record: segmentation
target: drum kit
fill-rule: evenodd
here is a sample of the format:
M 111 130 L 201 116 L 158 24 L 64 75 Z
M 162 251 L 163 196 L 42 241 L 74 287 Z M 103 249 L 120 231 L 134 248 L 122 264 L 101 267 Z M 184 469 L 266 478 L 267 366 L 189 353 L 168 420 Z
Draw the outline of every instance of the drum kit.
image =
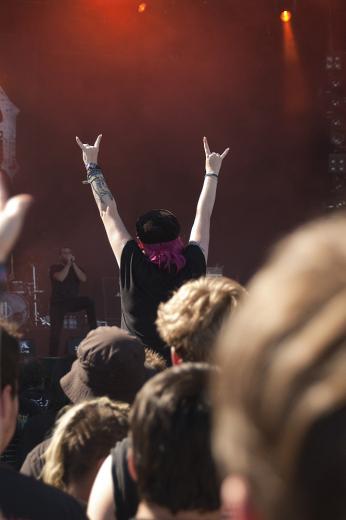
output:
M 39 296 L 45 292 L 38 288 L 37 279 L 37 267 L 32 263 L 31 270 L 32 281 L 28 282 L 17 280 L 11 280 L 8 285 L 8 290 L 0 294 L 0 316 L 9 321 L 14 322 L 19 328 L 29 324 L 36 327 L 41 326 L 50 326 L 49 317 L 40 314 L 39 309 Z

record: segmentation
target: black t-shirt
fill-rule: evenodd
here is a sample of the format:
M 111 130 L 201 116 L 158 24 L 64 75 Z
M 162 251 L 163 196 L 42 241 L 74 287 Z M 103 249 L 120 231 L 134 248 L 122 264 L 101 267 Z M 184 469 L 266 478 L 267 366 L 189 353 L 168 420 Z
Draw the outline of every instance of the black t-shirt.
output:
M 64 519 L 75 520 L 86 520 L 86 516 L 82 508 L 75 499 L 59 490 L 18 473 L 4 466 L 0 466 L 0 512 L 5 519 L 16 520 L 60 520 Z
M 52 303 L 56 303 L 73 298 L 77 297 L 79 293 L 80 282 L 77 276 L 73 267 L 71 266 L 65 280 L 61 282 L 55 279 L 53 275 L 58 272 L 62 271 L 65 266 L 62 264 L 57 264 L 50 267 L 50 277 L 52 286 L 51 301 Z
M 157 310 L 160 303 L 168 300 L 174 291 L 189 280 L 198 278 L 206 274 L 206 264 L 204 255 L 200 247 L 195 244 L 188 245 L 183 251 L 186 261 L 185 267 L 178 272 L 171 272 L 167 270 L 162 270 L 145 256 L 134 240 L 130 240 L 124 247 L 121 258 L 120 275 L 120 286 L 122 309 L 122 328 L 126 329 L 141 340 L 143 344 L 157 350 L 161 350 L 164 346 L 164 342 L 160 338 L 156 329 L 155 323 L 157 316 Z
M 136 482 L 132 478 L 129 473 L 127 459 L 127 455 L 129 444 L 129 439 L 126 438 L 116 444 L 115 448 L 111 451 L 112 461 L 112 476 L 114 495 L 114 500 L 117 520 L 128 520 L 135 515 L 139 504 L 139 501 Z

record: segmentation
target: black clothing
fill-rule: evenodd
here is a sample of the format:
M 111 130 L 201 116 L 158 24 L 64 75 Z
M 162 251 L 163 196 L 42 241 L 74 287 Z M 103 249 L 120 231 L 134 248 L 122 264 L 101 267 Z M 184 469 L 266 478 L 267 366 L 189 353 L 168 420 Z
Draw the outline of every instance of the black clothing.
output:
M 6 448 L 0 456 L 0 462 L 12 467 L 14 469 L 19 470 L 22 462 L 21 455 L 21 444 L 25 427 L 30 419 L 42 415 L 42 408 L 36 403 L 21 396 L 19 398 L 19 408 L 16 425 L 15 433 Z
M 126 438 L 116 444 L 115 448 L 111 451 L 112 461 L 112 475 L 114 494 L 114 500 L 117 520 L 128 520 L 136 514 L 139 503 L 137 488 L 136 484 L 131 477 L 128 470 L 127 457 L 127 452 L 129 444 L 128 438 Z
M 64 281 L 60 282 L 54 278 L 54 274 L 63 270 L 66 265 L 60 264 L 55 264 L 50 267 L 50 277 L 52 286 L 51 303 L 59 302 L 62 301 L 77 297 L 79 292 L 80 281 L 76 274 L 74 269 L 72 265 L 71 265 L 68 273 Z
M 195 244 L 188 245 L 183 251 L 186 261 L 186 266 L 177 273 L 173 267 L 172 271 L 162 270 L 147 257 L 143 253 L 134 240 L 130 240 L 124 247 L 121 257 L 120 274 L 120 286 L 122 310 L 122 327 L 140 339 L 143 344 L 161 353 L 165 345 L 159 336 L 155 324 L 159 304 L 169 299 L 173 292 L 190 279 L 196 279 L 206 274 L 206 264 L 204 255 L 200 247 Z
M 65 518 L 71 520 L 86 520 L 86 516 L 82 508 L 75 499 L 68 495 L 57 489 L 20 474 L 6 467 L 0 466 L 0 510 L 3 517 L 13 520 L 60 520 Z
M 90 330 L 97 328 L 96 318 L 94 304 L 90 298 L 81 296 L 54 303 L 52 301 L 50 308 L 50 320 L 51 324 L 50 345 L 49 356 L 57 356 L 59 351 L 59 345 L 61 332 L 63 325 L 65 314 L 72 313 L 85 310 L 87 314 L 88 323 Z
M 61 271 L 65 266 L 61 264 L 51 266 L 50 271 L 50 276 L 52 287 L 52 291 L 50 305 L 50 318 L 51 326 L 49 356 L 57 356 L 59 352 L 59 345 L 61 332 L 63 325 L 65 314 L 77 312 L 85 310 L 87 314 L 88 324 L 90 329 L 95 329 L 97 326 L 94 304 L 92 300 L 87 297 L 78 297 L 80 282 L 72 265 L 70 268 L 68 274 L 62 283 L 54 278 L 54 274 Z

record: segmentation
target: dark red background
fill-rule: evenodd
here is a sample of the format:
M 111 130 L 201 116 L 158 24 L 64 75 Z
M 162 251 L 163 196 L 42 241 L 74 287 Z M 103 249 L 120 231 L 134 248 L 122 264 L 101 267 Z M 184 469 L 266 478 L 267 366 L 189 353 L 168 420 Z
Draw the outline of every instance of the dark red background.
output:
M 284 111 L 285 71 L 281 24 L 278 18 L 278 3 L 273 0 L 149 0 L 146 13 L 137 14 L 137 0 L 0 0 L 0 84 L 20 110 L 17 123 L 17 156 L 20 168 L 14 182 L 14 191 L 27 191 L 35 196 L 35 205 L 28 219 L 23 237 L 15 253 L 16 278 L 30 279 L 30 262 L 38 264 L 41 286 L 47 290 L 42 306 L 48 302 L 48 266 L 55 261 L 60 246 L 72 246 L 80 264 L 88 271 L 89 279 L 85 292 L 96 299 L 99 319 L 103 317 L 101 276 L 117 276 L 117 268 L 89 188 L 81 184 L 84 175 L 80 152 L 74 140 L 78 134 L 84 142 L 93 141 L 99 132 L 103 133 L 100 162 L 129 230 L 134 233 L 135 216 L 153 207 L 168 207 L 181 219 L 186 239 L 189 234 L 202 181 L 204 164 L 202 137 L 207 134 L 212 149 L 221 152 L 228 145 L 232 151 L 223 168 L 213 217 L 209 265 L 224 265 L 224 273 L 245 283 L 263 259 L 270 245 L 281 235 L 307 219 L 322 212 L 328 186 L 328 148 L 322 101 L 325 56 L 330 49 L 329 24 L 332 19 L 333 46 L 340 46 L 339 28 L 346 16 L 340 2 L 310 0 L 298 2 L 293 25 L 309 100 L 304 109 L 290 115 Z M 290 96 L 297 96 L 293 83 Z

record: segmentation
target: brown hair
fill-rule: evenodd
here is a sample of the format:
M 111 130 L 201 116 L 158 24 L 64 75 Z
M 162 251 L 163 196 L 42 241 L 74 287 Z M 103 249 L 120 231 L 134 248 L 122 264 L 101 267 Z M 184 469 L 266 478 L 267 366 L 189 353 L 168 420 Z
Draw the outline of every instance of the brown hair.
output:
M 159 374 L 146 383 L 137 395 L 130 416 L 130 435 L 137 474 L 140 499 L 167 508 L 174 514 L 180 511 L 197 510 L 205 512 L 219 510 L 219 482 L 211 452 L 211 405 L 207 394 L 209 376 L 214 369 L 205 364 L 195 363 L 188 363 L 171 368 Z
M 342 422 L 344 439 L 346 433 L 346 216 L 342 215 L 312 223 L 302 228 L 280 244 L 267 264 L 255 277 L 249 286 L 249 297 L 231 319 L 219 349 L 218 360 L 223 369 L 221 377 L 215 378 L 213 388 L 217 407 L 215 421 L 215 453 L 224 472 L 244 475 L 250 484 L 253 500 L 265 519 L 286 520 L 316 520 L 322 518 L 346 518 L 345 443 L 338 443 L 331 433 L 335 421 Z M 330 472 L 331 460 L 338 461 Z M 324 428 L 319 427 L 327 419 Z
M 70 407 L 58 420 L 50 443 L 45 453 L 45 464 L 42 471 L 42 477 L 45 482 L 66 491 L 70 482 L 86 474 L 95 467 L 97 463 L 108 455 L 112 447 L 126 436 L 128 427 L 128 417 L 129 407 L 126 403 L 114 402 L 107 397 L 86 401 Z
M 156 323 L 161 338 L 170 346 L 174 347 L 179 356 L 185 361 L 209 361 L 213 353 L 213 346 L 224 321 L 238 304 L 245 291 L 243 287 L 233 280 L 225 277 L 202 277 L 202 278 L 188 282 L 176 291 L 170 300 L 165 303 L 161 303 L 158 309 L 158 317 Z

